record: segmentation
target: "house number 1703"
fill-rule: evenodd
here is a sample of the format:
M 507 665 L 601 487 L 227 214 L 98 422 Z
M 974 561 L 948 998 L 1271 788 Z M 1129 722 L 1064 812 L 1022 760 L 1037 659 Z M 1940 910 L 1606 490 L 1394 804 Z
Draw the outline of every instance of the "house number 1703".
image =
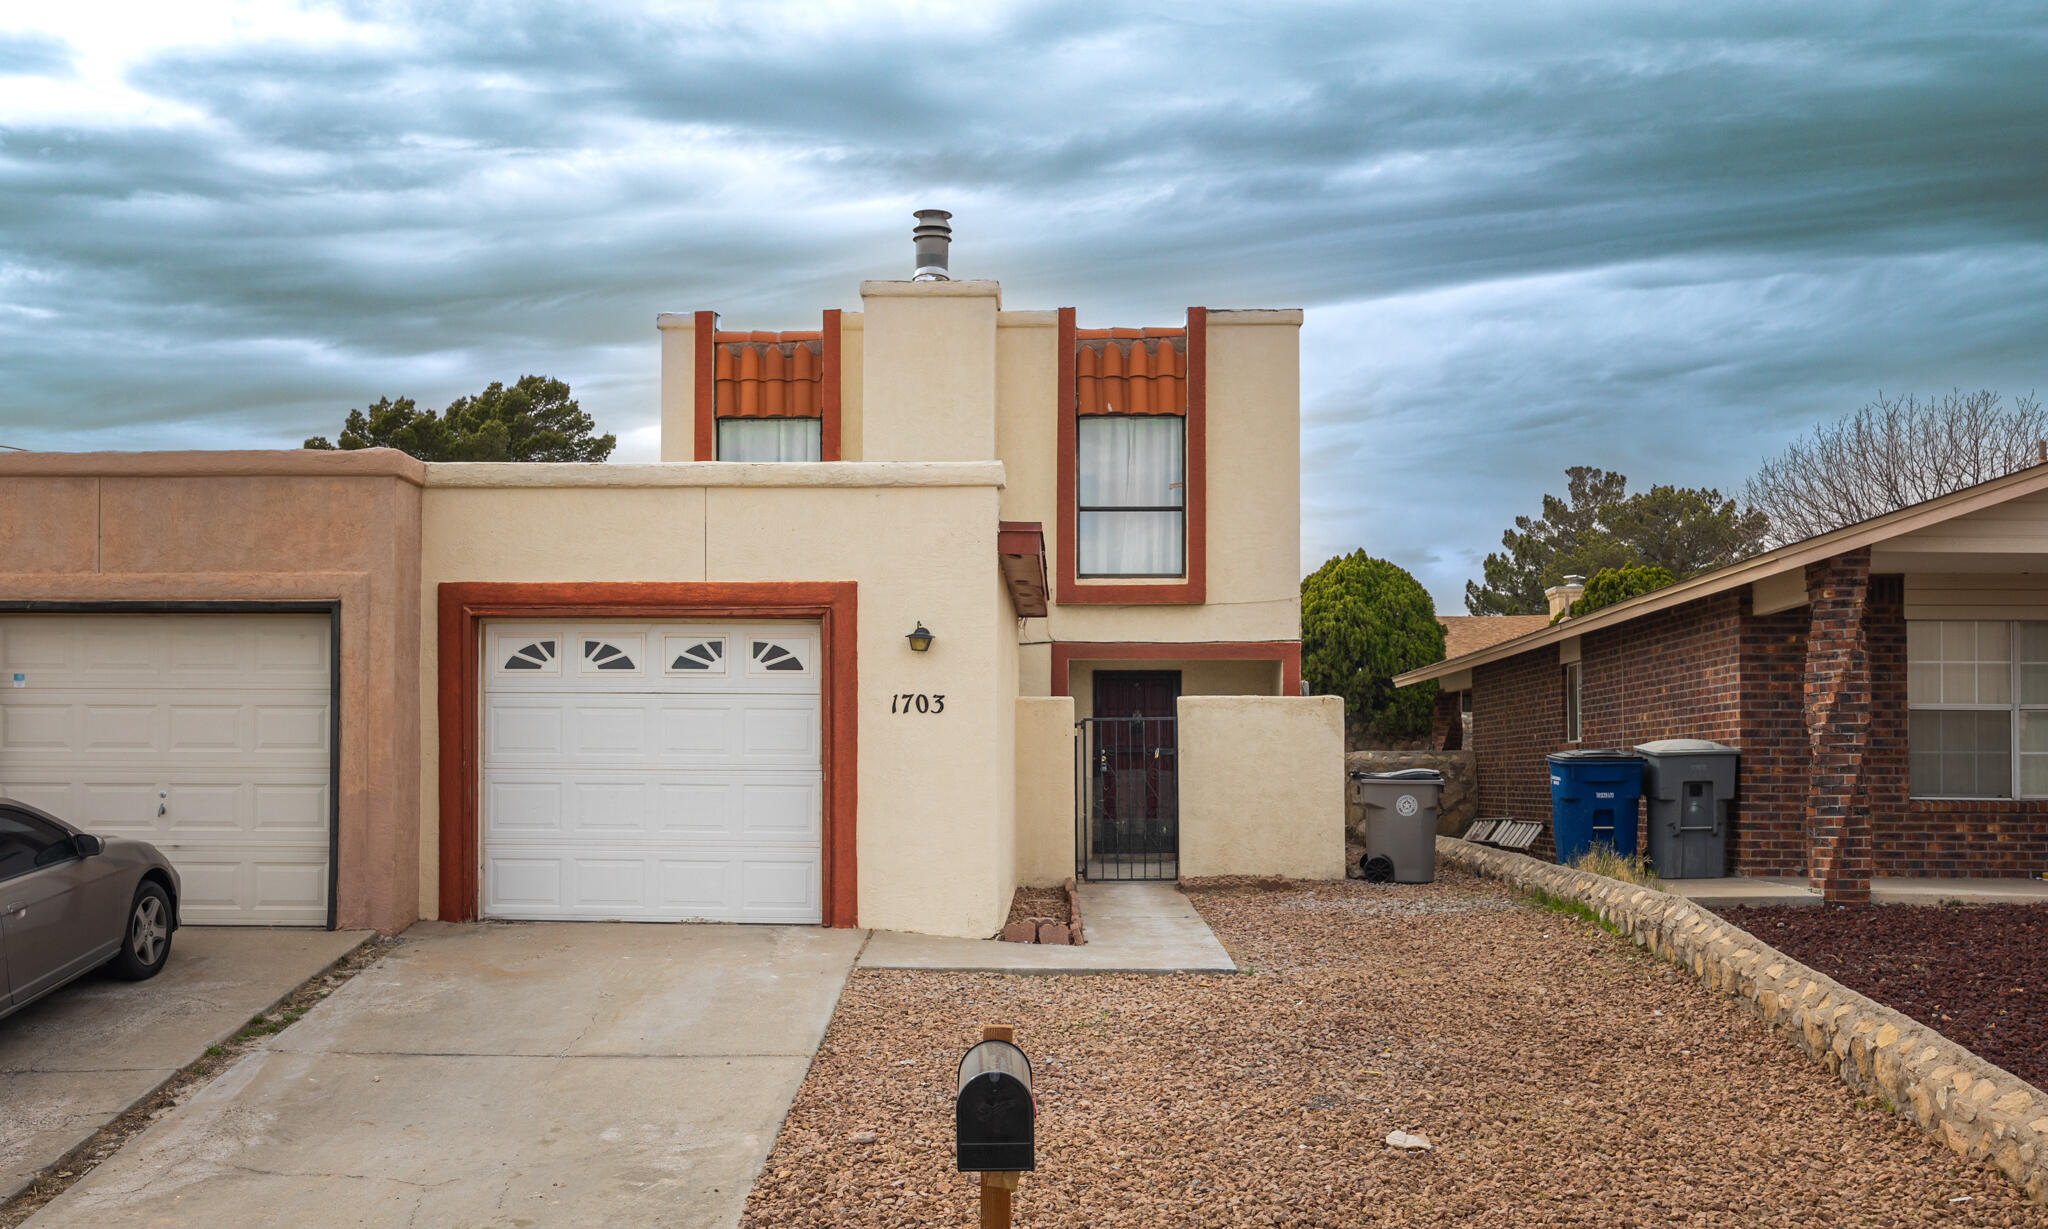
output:
M 943 713 L 945 705 L 945 696 L 941 694 L 913 693 L 902 693 L 891 696 L 891 712 L 903 714 L 936 714 Z

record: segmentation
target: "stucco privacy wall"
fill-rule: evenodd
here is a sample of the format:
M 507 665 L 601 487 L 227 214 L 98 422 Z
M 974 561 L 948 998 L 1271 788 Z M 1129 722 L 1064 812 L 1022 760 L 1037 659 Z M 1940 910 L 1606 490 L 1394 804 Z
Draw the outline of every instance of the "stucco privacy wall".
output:
M 1187 878 L 1223 875 L 1272 875 L 1308 879 L 1344 879 L 1343 700 L 1338 697 L 1183 696 L 1178 705 L 1180 875 Z
M 858 586 L 858 911 L 860 925 L 982 937 L 998 928 L 1007 911 L 1012 857 L 1009 694 L 999 694 L 1005 674 L 998 655 L 1015 655 L 1014 624 L 994 575 L 999 465 L 985 462 L 919 465 L 674 463 L 655 466 L 449 465 L 431 467 L 425 494 L 418 621 L 420 678 L 433 680 L 439 668 L 434 635 L 437 586 L 448 581 L 643 582 L 854 581 Z M 438 911 L 438 722 L 431 687 L 422 696 L 420 891 L 429 917 Z M 944 715 L 891 715 L 890 696 L 906 692 L 943 693 Z M 903 637 L 921 619 L 937 636 L 929 653 L 912 654 Z M 985 875 L 947 873 L 963 867 L 991 868 Z
M 0 601 L 86 603 L 340 603 L 340 659 L 336 921 L 343 928 L 403 929 L 419 916 L 416 867 L 420 731 L 418 723 L 419 529 L 424 466 L 399 452 L 370 450 L 353 452 L 0 453 Z
M 2037 1202 L 2048 1201 L 2048 1094 L 1907 1017 L 1815 972 L 1698 905 L 1677 896 L 1440 836 L 1436 852 L 1444 862 L 1519 887 L 1586 904 L 1635 943 L 1692 971 L 1704 984 L 1732 997 L 1854 1090 L 1878 1093 L 1925 1131 L 1968 1159 L 1990 1161 Z
M 1055 886 L 1074 874 L 1076 789 L 1075 706 L 1072 697 L 1021 697 L 1015 702 L 1016 822 L 1016 879 L 1021 886 Z

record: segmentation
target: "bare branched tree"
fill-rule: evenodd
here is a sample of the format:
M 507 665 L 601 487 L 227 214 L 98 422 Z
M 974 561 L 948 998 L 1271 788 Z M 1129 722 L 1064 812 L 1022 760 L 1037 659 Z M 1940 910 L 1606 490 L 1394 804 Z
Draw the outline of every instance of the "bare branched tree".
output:
M 1824 425 L 1764 463 L 1745 488 L 1744 501 L 1768 515 L 1773 546 L 1794 542 L 1980 483 L 2041 462 L 2048 439 L 2048 415 L 2032 395 L 2019 397 L 2007 408 L 1996 391 L 1953 392 L 1936 401 L 1882 396 L 1848 416 Z

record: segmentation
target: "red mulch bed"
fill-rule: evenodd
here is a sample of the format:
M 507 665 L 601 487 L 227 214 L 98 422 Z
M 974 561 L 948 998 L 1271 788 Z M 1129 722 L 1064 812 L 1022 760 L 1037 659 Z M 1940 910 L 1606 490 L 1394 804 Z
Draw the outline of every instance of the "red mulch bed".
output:
M 1997 905 L 1993 906 L 1867 906 L 1851 908 L 1733 908 L 1716 911 L 1731 922 L 1819 972 L 1908 1015 L 2034 1085 L 2048 1089 L 2048 906 Z

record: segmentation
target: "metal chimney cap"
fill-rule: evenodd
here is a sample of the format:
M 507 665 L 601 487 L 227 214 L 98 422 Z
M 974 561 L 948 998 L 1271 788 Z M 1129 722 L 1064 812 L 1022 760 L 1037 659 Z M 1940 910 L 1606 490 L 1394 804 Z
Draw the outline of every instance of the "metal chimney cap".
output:
M 938 209 L 924 209 L 913 212 L 918 224 L 913 231 L 916 250 L 916 262 L 913 280 L 926 281 L 949 280 L 948 259 L 951 236 L 949 221 L 952 215 L 949 211 Z

